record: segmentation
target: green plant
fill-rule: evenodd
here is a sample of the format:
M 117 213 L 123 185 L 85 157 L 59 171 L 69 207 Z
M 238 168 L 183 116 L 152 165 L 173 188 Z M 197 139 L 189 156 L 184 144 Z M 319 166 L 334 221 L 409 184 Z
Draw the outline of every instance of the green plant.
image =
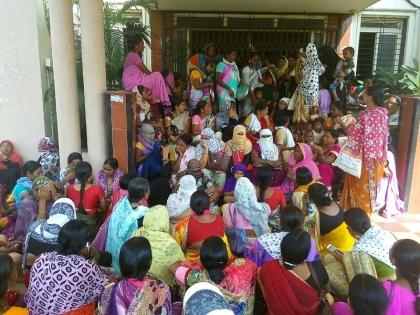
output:
M 414 95 L 416 96 L 420 96 L 420 69 L 418 61 L 415 59 L 413 59 L 413 66 L 403 65 L 402 68 L 402 72 L 404 72 L 403 78 L 399 81 L 407 92 L 406 94 Z
M 386 94 L 407 95 L 413 95 L 420 96 L 420 67 L 418 61 L 415 59 L 413 59 L 413 66 L 405 65 L 401 66 L 401 70 L 396 73 L 392 71 L 382 69 L 378 69 L 377 74 L 379 76 L 379 80 L 384 86 Z

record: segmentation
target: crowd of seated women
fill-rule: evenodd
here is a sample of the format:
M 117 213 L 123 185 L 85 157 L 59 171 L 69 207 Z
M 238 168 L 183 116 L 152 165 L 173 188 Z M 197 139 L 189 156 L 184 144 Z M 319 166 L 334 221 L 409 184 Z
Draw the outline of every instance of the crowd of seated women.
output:
M 297 58 L 279 57 L 274 66 L 267 57 L 259 68 L 259 55 L 252 52 L 247 66 L 240 71 L 235 62 L 236 53 L 229 50 L 219 62 L 215 62 L 215 47 L 208 44 L 204 53 L 192 56 L 189 62 L 189 91 L 179 89 L 160 74 L 147 70 L 139 56 L 145 44 L 138 40 L 126 60 L 123 79 L 126 89 L 136 93 L 135 122 L 138 128 L 135 155 L 136 172 L 123 174 L 115 158 L 107 158 L 97 173 L 78 151 L 70 154 L 66 165 L 59 167 L 58 151 L 50 137 L 41 139 L 38 149 L 40 157 L 24 162 L 9 140 L 0 143 L 0 280 L 1 312 L 8 314 L 234 314 L 310 315 L 331 313 L 336 314 L 409 315 L 420 314 L 419 278 L 420 274 L 420 244 L 413 240 L 396 240 L 394 236 L 371 222 L 371 213 L 378 212 L 384 216 L 399 214 L 402 208 L 395 176 L 395 164 L 387 143 L 388 120 L 382 90 L 369 84 L 361 94 L 366 109 L 355 118 L 346 111 L 345 104 L 339 100 L 329 107 L 322 103 L 322 112 L 311 111 L 311 120 L 304 122 L 298 120 L 301 102 L 326 97 L 310 86 L 311 66 L 321 69 L 312 44 Z M 360 178 L 350 175 L 333 165 L 344 143 L 351 143 L 363 162 Z M 239 83 L 244 81 L 249 92 L 244 99 L 236 100 Z M 339 81 L 345 79 L 339 69 L 332 86 L 342 87 Z M 340 64 L 351 68 L 351 57 L 347 54 Z M 22 280 L 28 290 L 18 292 L 15 285 Z M 341 96 L 334 89 L 333 99 Z M 389 115 L 396 115 L 393 107 Z

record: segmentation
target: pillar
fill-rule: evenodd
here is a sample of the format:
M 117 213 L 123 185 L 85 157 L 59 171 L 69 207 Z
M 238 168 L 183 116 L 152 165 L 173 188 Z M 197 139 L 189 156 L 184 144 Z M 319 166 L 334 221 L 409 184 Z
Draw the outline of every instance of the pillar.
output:
M 94 169 L 99 170 L 102 166 L 103 161 L 107 158 L 104 112 L 104 93 L 106 89 L 105 45 L 104 40 L 103 17 L 103 0 L 80 0 L 80 7 L 81 28 L 82 42 L 83 78 L 84 83 L 85 105 L 87 132 L 88 158 Z
M 72 0 L 62 0 L 58 1 L 50 1 L 50 18 L 51 42 L 53 62 L 55 92 L 58 132 L 58 137 L 60 156 L 60 161 L 63 166 L 67 164 L 67 156 L 72 152 L 81 152 L 80 122 L 79 113 L 76 70 L 74 42 L 73 17 L 73 7 Z

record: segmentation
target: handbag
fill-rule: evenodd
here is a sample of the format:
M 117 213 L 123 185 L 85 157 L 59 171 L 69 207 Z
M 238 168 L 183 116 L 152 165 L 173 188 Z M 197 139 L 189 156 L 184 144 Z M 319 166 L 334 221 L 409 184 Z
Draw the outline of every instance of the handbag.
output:
M 318 289 L 319 294 L 318 307 L 318 314 L 321 315 L 333 315 L 333 313 L 331 305 L 335 302 L 330 294 L 325 292 L 320 283 L 318 277 L 311 264 L 312 263 L 307 263 L 307 265 L 309 269 L 315 283 Z
M 347 141 L 341 149 L 336 159 L 331 165 L 335 166 L 339 168 L 345 172 L 358 178 L 360 178 L 361 174 L 362 164 L 362 154 L 360 153 L 358 154 L 354 153 Z
M 236 223 L 236 219 L 237 211 L 235 206 L 232 214 L 231 208 L 232 204 L 230 204 L 228 209 L 232 223 L 233 225 L 225 228 L 225 233 L 232 252 L 233 252 L 235 256 L 243 256 L 245 252 L 245 247 L 248 242 L 248 238 L 246 236 L 245 230 L 240 228 L 235 227 Z
M 223 152 L 223 150 L 215 154 L 209 152 L 208 162 L 208 166 L 211 171 L 221 171 L 226 173 L 228 169 L 230 162 L 230 156 L 229 156 Z

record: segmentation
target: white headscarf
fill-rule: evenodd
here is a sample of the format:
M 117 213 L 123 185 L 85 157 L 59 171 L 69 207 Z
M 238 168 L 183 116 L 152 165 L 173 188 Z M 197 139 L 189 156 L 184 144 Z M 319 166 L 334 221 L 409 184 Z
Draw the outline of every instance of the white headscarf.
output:
M 167 207 L 168 213 L 170 218 L 179 216 L 186 210 L 190 207 L 190 201 L 191 195 L 197 190 L 196 179 L 191 175 L 185 175 L 180 179 L 179 184 L 179 188 L 177 192 L 170 195 L 167 201 Z
M 209 139 L 204 140 L 203 138 L 202 142 L 208 146 L 209 152 L 213 153 L 214 154 L 219 153 L 223 148 L 222 144 L 221 144 L 220 140 L 217 139 L 214 132 L 211 128 L 206 128 L 201 132 L 201 136 L 205 136 L 209 138 Z M 204 151 L 201 145 L 199 143 L 196 148 L 196 159 L 201 159 L 202 156 Z
M 257 133 L 260 132 L 261 128 L 261 124 L 257 117 L 254 113 L 251 113 L 250 116 L 251 121 L 250 122 L 248 126 L 249 130 L 253 133 Z
M 250 222 L 257 236 L 260 236 L 267 232 L 268 228 L 268 205 L 264 203 L 258 202 L 256 192 L 255 186 L 251 183 L 249 179 L 245 177 L 242 177 L 237 180 L 234 192 L 235 206 L 238 211 Z
M 278 147 L 274 144 L 272 132 L 268 129 L 264 129 L 260 131 L 260 139 L 256 142 L 259 144 L 261 151 L 261 158 L 267 160 L 273 161 L 277 161 L 279 158 L 279 151 Z M 270 136 L 265 138 L 261 136 Z

